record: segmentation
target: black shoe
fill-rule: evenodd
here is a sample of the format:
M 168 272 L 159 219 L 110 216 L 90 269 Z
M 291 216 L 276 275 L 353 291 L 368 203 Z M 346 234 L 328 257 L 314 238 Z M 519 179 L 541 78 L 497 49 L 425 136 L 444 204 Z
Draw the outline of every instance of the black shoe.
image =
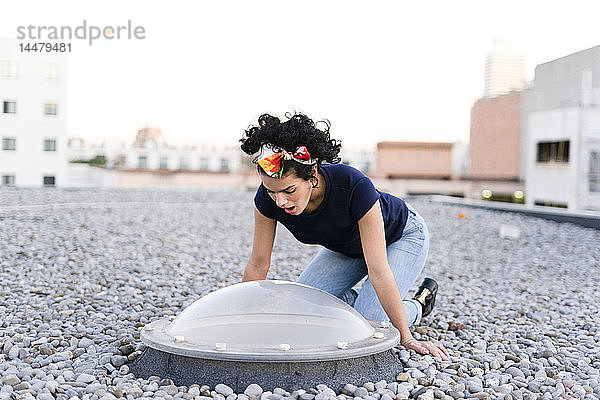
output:
M 422 306 L 422 317 L 428 316 L 432 311 L 434 307 L 438 286 L 437 282 L 431 278 L 425 278 L 422 283 L 417 290 L 413 298 L 413 299 L 418 301 Z

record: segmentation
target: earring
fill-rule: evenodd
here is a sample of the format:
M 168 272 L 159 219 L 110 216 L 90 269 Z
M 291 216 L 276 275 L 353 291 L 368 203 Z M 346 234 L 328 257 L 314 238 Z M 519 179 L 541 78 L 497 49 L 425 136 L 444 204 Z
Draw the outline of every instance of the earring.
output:
M 317 187 L 319 182 L 317 177 L 316 176 L 312 176 L 308 179 L 310 180 L 314 179 L 316 182 L 311 181 L 311 186 L 312 188 L 316 188 Z

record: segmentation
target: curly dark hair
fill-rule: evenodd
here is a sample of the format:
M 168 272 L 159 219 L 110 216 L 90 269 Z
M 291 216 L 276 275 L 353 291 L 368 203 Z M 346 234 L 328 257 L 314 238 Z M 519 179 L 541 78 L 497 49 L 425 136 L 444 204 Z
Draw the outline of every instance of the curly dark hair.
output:
M 293 153 L 300 146 L 305 146 L 313 159 L 317 159 L 317 165 L 320 166 L 322 162 L 333 163 L 339 163 L 341 159 L 338 155 L 341 149 L 341 142 L 330 138 L 329 132 L 330 126 L 329 121 L 317 121 L 325 125 L 325 129 L 319 129 L 314 121 L 302 113 L 286 114 L 288 120 L 281 122 L 279 118 L 268 114 L 261 115 L 258 120 L 258 126 L 251 126 L 245 131 L 245 135 L 240 139 L 242 151 L 249 155 L 253 155 L 258 152 L 263 144 L 271 144 Z M 312 167 L 289 159 L 283 165 L 283 174 L 294 171 L 297 176 L 307 181 L 311 176 Z M 261 167 L 257 165 L 258 172 L 264 173 Z M 257 156 L 252 161 L 257 164 Z

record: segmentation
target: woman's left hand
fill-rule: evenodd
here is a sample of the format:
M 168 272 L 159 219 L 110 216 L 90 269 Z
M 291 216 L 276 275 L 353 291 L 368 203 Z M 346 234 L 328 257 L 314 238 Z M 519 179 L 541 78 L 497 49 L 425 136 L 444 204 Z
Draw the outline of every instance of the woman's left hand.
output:
M 418 353 L 423 354 L 429 354 L 440 359 L 444 361 L 448 361 L 450 360 L 448 351 L 440 343 L 436 343 L 429 341 L 419 341 L 413 338 L 412 338 L 402 343 L 405 348 L 414 350 Z

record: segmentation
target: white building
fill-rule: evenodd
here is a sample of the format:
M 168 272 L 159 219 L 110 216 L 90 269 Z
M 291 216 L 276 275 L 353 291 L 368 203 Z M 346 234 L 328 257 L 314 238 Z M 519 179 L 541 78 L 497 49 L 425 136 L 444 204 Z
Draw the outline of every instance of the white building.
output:
M 147 142 L 142 145 L 128 146 L 119 163 L 120 168 L 181 171 L 200 171 L 236 173 L 241 169 L 241 152 L 238 146 L 217 146 L 207 145 L 175 147 L 153 142 Z
M 458 179 L 464 178 L 468 176 L 469 172 L 470 160 L 470 145 L 460 140 L 453 143 L 451 156 L 452 160 L 452 176 Z
M 83 160 L 89 160 L 98 156 L 103 156 L 107 159 L 106 167 L 110 168 L 134 170 L 160 170 L 172 172 L 182 171 L 189 172 L 222 172 L 237 173 L 242 167 L 242 154 L 238 146 L 220 146 L 205 144 L 199 145 L 172 146 L 161 140 L 148 140 L 141 143 L 137 142 L 127 145 L 121 142 L 88 143 L 82 138 L 69 138 L 68 143 L 68 161 Z
M 485 88 L 484 97 L 494 97 L 514 91 L 518 91 L 522 89 L 524 84 L 525 60 L 524 54 L 518 47 L 515 41 L 504 39 L 499 39 L 494 41 L 493 49 L 486 55 L 485 76 Z
M 376 167 L 377 153 L 375 148 L 346 148 L 342 147 L 341 154 L 341 162 L 349 165 L 361 171 L 367 175 L 376 171 Z
M 523 93 L 523 135 L 526 182 L 526 204 L 532 204 L 565 207 L 572 210 L 600 210 L 600 45 L 538 66 L 537 65 L 533 87 Z
M 137 140 L 131 144 L 112 142 L 106 142 L 99 144 L 89 143 L 79 138 L 69 138 L 68 157 L 70 161 L 87 161 L 104 157 L 107 164 L 97 166 L 80 163 L 70 163 L 67 170 L 67 186 L 74 187 L 148 188 L 197 188 L 204 189 L 223 188 L 244 189 L 257 186 L 255 174 L 248 174 L 242 162 L 242 154 L 237 146 L 215 146 L 206 144 L 195 146 L 169 146 L 160 138 L 156 137 L 151 139 Z M 150 131 L 160 131 L 155 129 L 145 128 L 139 132 Z
M 18 40 L 0 38 L 0 185 L 13 186 L 59 186 L 64 184 L 67 164 L 65 121 L 65 97 L 66 53 L 54 52 L 21 52 Z

